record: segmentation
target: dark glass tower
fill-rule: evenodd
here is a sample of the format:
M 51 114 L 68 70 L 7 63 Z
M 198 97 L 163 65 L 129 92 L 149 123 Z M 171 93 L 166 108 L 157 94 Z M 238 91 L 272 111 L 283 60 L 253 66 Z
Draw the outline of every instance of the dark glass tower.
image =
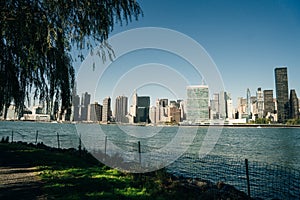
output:
M 112 113 L 111 108 L 111 99 L 112 98 L 108 97 L 103 100 L 102 115 L 102 122 L 106 123 L 110 122 Z
M 277 115 L 278 121 L 279 123 L 286 122 L 287 118 L 288 120 L 289 112 L 289 102 L 288 85 L 287 68 L 285 67 L 281 67 L 283 68 L 275 68 L 275 81 L 276 91 L 277 111 Z
M 264 116 L 265 118 L 268 114 L 269 112 L 270 114 L 274 113 L 275 107 L 273 100 L 273 90 L 265 90 L 263 91 L 264 103 Z
M 298 119 L 299 117 L 299 104 L 296 92 L 293 88 L 290 92 L 290 118 L 293 119 Z
M 136 123 L 144 122 L 148 123 L 150 122 L 149 117 L 150 100 L 150 97 L 148 96 L 139 96 L 137 100 L 137 112 Z

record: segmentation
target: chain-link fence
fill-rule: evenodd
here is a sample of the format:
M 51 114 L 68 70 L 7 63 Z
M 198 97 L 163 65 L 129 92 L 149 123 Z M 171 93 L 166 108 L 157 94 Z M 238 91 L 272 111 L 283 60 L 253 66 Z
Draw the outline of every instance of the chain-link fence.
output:
M 213 183 L 222 182 L 234 187 L 255 199 L 280 199 L 284 200 L 289 199 L 300 199 L 300 170 L 288 168 L 279 165 L 248 160 L 223 157 L 216 155 L 208 155 L 202 158 L 195 154 L 185 153 L 180 157 L 167 167 L 167 171 L 177 176 L 200 180 L 199 179 L 209 181 Z M 76 148 L 81 146 L 81 142 L 77 135 L 71 135 L 63 132 L 57 131 L 50 133 L 48 131 L 32 130 L 23 131 L 2 129 L 0 135 L 3 141 L 7 139 L 11 142 L 21 141 L 35 144 L 43 142 L 43 144 L 53 147 L 64 148 Z M 138 142 L 130 144 L 133 150 L 137 152 L 137 154 L 141 154 L 141 149 L 149 148 Z M 103 147 L 98 151 L 105 155 L 108 148 L 105 141 L 105 147 Z M 165 152 L 161 154 L 162 157 L 172 155 L 172 152 Z M 106 136 L 103 140 L 107 140 Z
M 169 167 L 170 172 L 181 176 L 193 178 L 200 178 L 205 180 L 209 180 L 216 183 L 221 181 L 231 185 L 251 196 L 253 198 L 260 199 L 300 199 L 300 171 L 284 167 L 279 165 L 245 160 L 220 157 L 215 155 L 212 155 L 201 158 L 191 154 L 185 154 L 171 165 Z

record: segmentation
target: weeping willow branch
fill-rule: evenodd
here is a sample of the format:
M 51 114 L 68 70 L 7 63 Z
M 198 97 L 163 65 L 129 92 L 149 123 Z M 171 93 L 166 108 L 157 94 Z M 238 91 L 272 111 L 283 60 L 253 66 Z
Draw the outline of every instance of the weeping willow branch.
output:
M 139 16 L 143 15 L 142 11 L 138 3 L 134 0 L 22 0 L 5 0 L 0 2 L 0 112 L 9 106 L 12 100 L 15 104 L 17 112 L 21 113 L 24 107 L 24 101 L 29 99 L 29 95 L 34 89 L 34 97 L 40 101 L 46 101 L 50 111 L 53 105 L 53 101 L 60 101 L 62 110 L 67 109 L 71 106 L 71 97 L 74 80 L 74 70 L 72 66 L 71 47 L 75 47 L 80 51 L 86 49 L 92 50 L 95 45 L 99 45 L 99 48 L 95 50 L 97 55 L 101 56 L 104 62 L 108 55 L 108 59 L 113 59 L 114 55 L 113 49 L 106 41 L 115 24 L 127 24 L 133 20 L 137 20 Z

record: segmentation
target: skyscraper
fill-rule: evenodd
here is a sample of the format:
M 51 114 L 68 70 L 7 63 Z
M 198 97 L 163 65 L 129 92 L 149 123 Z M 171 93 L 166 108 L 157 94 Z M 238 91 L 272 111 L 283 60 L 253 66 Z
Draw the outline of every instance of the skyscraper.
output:
M 138 98 L 137 93 L 135 90 L 134 93 L 132 96 L 132 103 L 130 107 L 129 114 L 129 123 L 135 123 L 135 119 L 137 114 L 137 104 Z
M 256 94 L 256 98 L 257 110 L 258 118 L 263 118 L 264 110 L 264 104 L 263 91 L 260 89 L 262 88 L 258 88 Z
M 154 106 L 153 105 L 150 109 L 150 116 L 149 116 L 151 123 L 156 124 L 157 123 L 156 120 L 156 112 L 157 108 Z
M 80 119 L 79 111 L 80 105 L 80 99 L 79 95 L 76 95 L 72 96 L 72 120 L 75 121 L 79 121 Z
M 298 119 L 299 117 L 299 103 L 296 92 L 293 88 L 290 92 L 290 118 L 293 119 Z
M 87 120 L 87 116 L 88 106 L 90 103 L 91 95 L 89 93 L 85 92 L 86 93 L 82 94 L 81 105 L 80 117 L 81 121 L 85 121 Z
M 208 86 L 206 85 L 197 85 L 195 86 L 188 86 L 187 89 L 187 96 L 186 113 L 186 117 L 188 122 L 191 123 L 200 123 L 203 121 L 207 121 L 209 118 L 209 93 Z
M 219 118 L 222 119 L 226 119 L 228 117 L 227 114 L 228 113 L 227 110 L 227 93 L 223 91 L 219 93 Z
M 289 105 L 288 82 L 287 69 L 286 67 L 283 67 L 279 68 L 275 68 L 275 83 L 276 89 L 277 109 L 277 118 L 280 123 L 284 122 L 288 119 L 289 113 Z
M 135 123 L 144 122 L 149 123 L 150 121 L 149 117 L 150 101 L 150 97 L 148 96 L 139 96 L 137 100 L 137 117 L 136 115 Z
M 108 97 L 103 100 L 102 115 L 102 122 L 106 123 L 110 121 L 111 119 L 112 112 L 111 111 L 111 99 L 112 98 Z
M 143 122 L 150 123 L 149 113 L 150 107 L 150 97 L 148 96 L 138 96 L 136 92 L 137 91 L 135 91 L 132 97 L 132 103 L 130 107 L 130 111 L 128 116 L 129 120 L 129 123 L 138 123 Z
M 77 96 L 77 84 L 75 81 L 74 86 L 72 93 L 72 109 L 71 107 L 72 112 L 71 121 L 79 121 L 80 119 L 80 112 L 79 114 L 80 108 L 80 98 L 78 94 Z
M 174 122 L 178 124 L 179 123 L 180 123 L 181 116 L 181 112 L 180 108 L 179 108 L 174 104 L 170 104 L 170 106 L 168 108 L 168 121 L 174 123 Z
M 219 117 L 220 115 L 220 111 L 219 113 L 220 108 L 219 93 L 214 93 L 213 95 L 213 99 L 212 99 L 210 104 L 211 108 L 211 118 L 213 119 L 217 119 L 221 118 Z
M 168 105 L 168 99 L 159 99 L 159 105 L 162 107 L 167 107 Z
M 186 114 L 185 103 L 182 99 L 180 102 L 181 117 L 181 120 L 179 121 L 182 121 L 186 119 Z
M 264 103 L 264 117 L 265 117 L 269 114 L 267 113 L 271 114 L 274 113 L 275 107 L 275 105 L 273 99 L 273 90 L 265 90 L 263 91 Z
M 227 118 L 231 119 L 234 118 L 233 113 L 233 102 L 231 96 L 231 94 L 230 93 L 226 93 L 227 97 L 226 98 L 227 112 Z
M 156 102 L 156 123 L 162 122 L 166 122 L 168 119 L 167 120 L 168 112 L 168 99 L 157 99 Z
M 115 116 L 115 121 L 118 122 L 123 123 L 127 123 L 128 121 L 126 117 L 126 116 L 128 112 L 128 98 L 125 96 L 118 96 L 115 101 L 115 111 L 114 109 Z
M 102 105 L 98 104 L 98 102 L 93 103 L 95 104 L 89 104 L 88 107 L 87 121 L 92 122 L 97 122 L 102 121 Z

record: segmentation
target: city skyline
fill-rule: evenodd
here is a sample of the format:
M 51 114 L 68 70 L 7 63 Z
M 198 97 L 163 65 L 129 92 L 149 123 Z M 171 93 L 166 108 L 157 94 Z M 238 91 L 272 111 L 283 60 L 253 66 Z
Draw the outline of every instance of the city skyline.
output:
M 284 123 L 290 119 L 299 119 L 299 99 L 294 89 L 288 90 L 288 78 L 287 74 L 288 70 L 285 66 L 274 70 L 274 77 L 276 85 L 276 96 L 273 95 L 273 90 L 262 90 L 262 88 L 257 88 L 255 97 L 250 95 L 250 90 L 247 89 L 247 98 L 240 97 L 238 100 L 238 107 L 233 107 L 230 93 L 223 91 L 209 95 L 209 89 L 208 85 L 191 85 L 186 87 L 187 99 L 183 100 L 170 100 L 166 98 L 156 99 L 155 106 L 150 106 L 150 96 L 139 96 L 135 89 L 130 106 L 128 103 L 128 97 L 124 96 L 117 96 L 115 100 L 115 105 L 114 116 L 111 112 L 104 111 L 114 122 L 129 123 L 152 123 L 156 124 L 163 123 L 168 123 L 201 124 L 205 124 L 214 122 L 210 120 L 230 120 L 226 123 L 245 123 L 259 119 L 264 119 L 270 122 L 275 122 Z M 112 107 L 109 96 L 103 100 L 103 107 Z M 84 98 L 84 96 L 91 96 L 85 91 L 82 99 L 82 105 L 86 104 Z M 110 103 L 104 103 L 108 98 Z M 102 122 L 108 122 L 108 120 L 102 120 Z M 125 112 L 129 108 L 129 112 Z
M 230 92 L 235 107 L 237 104 L 237 98 L 245 96 L 248 87 L 253 95 L 259 87 L 265 90 L 271 89 L 275 90 L 275 84 L 273 72 L 276 67 L 287 66 L 289 69 L 288 73 L 289 81 L 289 88 L 294 89 L 298 92 L 300 91 L 300 86 L 297 75 L 300 74 L 300 61 L 296 53 L 300 51 L 300 25 L 300 3 L 297 1 L 270 1 L 272 2 L 260 1 L 243 2 L 237 1 L 192 1 L 186 4 L 175 2 L 170 3 L 167 1 L 141 1 L 140 3 L 144 12 L 144 17 L 137 21 L 121 27 L 116 26 L 111 36 L 130 29 L 144 27 L 159 27 L 168 28 L 185 34 L 201 44 L 216 64 L 224 82 L 225 91 Z M 177 69 L 179 73 L 184 75 L 189 78 L 190 85 L 194 85 L 201 84 L 202 77 L 189 69 L 189 64 L 166 53 L 160 57 L 161 52 L 148 50 L 147 52 L 134 52 L 117 60 L 113 67 L 107 71 L 107 77 L 104 77 L 103 82 L 110 80 L 113 85 L 117 83 L 122 76 L 128 71 L 139 65 L 154 62 L 166 65 Z M 152 96 L 152 100 L 158 97 L 172 99 L 185 99 L 184 92 L 174 94 L 168 85 L 159 85 L 145 86 L 141 85 L 139 89 L 139 93 Z M 106 96 L 110 96 L 114 98 L 111 87 L 102 85 L 101 92 L 90 91 L 95 93 L 95 99 L 102 99 Z M 124 91 L 115 95 L 125 95 L 129 97 L 132 95 L 132 91 L 127 93 Z M 156 68 L 166 69 L 162 66 L 152 66 L 156 71 Z M 81 63 L 77 63 L 76 72 L 78 72 Z M 101 62 L 95 66 L 101 68 Z M 150 95 L 155 91 L 158 95 Z M 143 74 L 136 72 L 138 75 L 143 76 Z M 181 16 L 176 14 L 181 12 Z M 129 87 L 131 83 L 126 83 Z M 150 103 L 154 105 L 154 100 Z M 182 91 L 184 91 L 184 85 Z
M 150 106 L 155 106 L 157 98 L 158 99 L 179 100 L 187 100 L 186 94 L 184 98 L 176 98 L 175 94 L 172 98 L 168 98 L 168 95 L 158 96 L 159 95 L 154 95 L 155 97 L 146 92 L 150 90 L 148 90 L 144 88 L 140 89 L 127 88 L 132 91 L 128 94 L 123 93 L 117 94 L 110 98 L 114 99 L 118 98 L 120 96 L 125 96 L 129 99 L 131 99 L 133 95 L 137 92 L 143 96 L 149 96 L 150 98 Z M 245 88 L 240 94 L 242 95 L 238 95 L 236 101 L 240 98 L 247 98 L 247 92 L 250 92 L 251 97 L 253 97 L 257 95 L 257 90 L 268 91 L 272 90 L 273 92 L 273 98 L 276 98 L 276 70 L 282 69 L 286 69 L 285 75 L 287 75 L 286 80 L 289 72 L 289 68 L 284 66 L 274 68 L 273 72 L 269 72 L 273 74 L 274 88 L 268 88 L 258 87 L 256 88 L 252 91 L 249 89 L 250 87 Z M 287 89 L 288 93 L 288 97 L 290 95 L 290 91 L 293 90 L 298 94 L 298 91 L 294 88 L 296 87 L 288 87 Z M 220 91 L 217 93 L 223 92 L 224 92 L 230 95 L 230 99 L 233 101 L 234 99 L 231 97 L 232 95 L 231 91 L 224 90 L 226 91 Z M 209 92 L 209 100 L 213 100 L 214 96 L 216 93 L 213 93 Z M 92 94 L 88 94 L 92 96 L 90 98 L 97 102 L 102 99 L 95 98 L 94 99 Z M 193 85 L 188 85 L 184 88 L 183 92 L 186 92 L 186 88 Z M 128 100 L 128 105 L 132 104 L 131 100 Z M 286 81 L 288 85 L 290 85 L 289 80 L 289 79 Z M 204 85 L 199 83 L 200 84 L 193 84 L 195 85 L 193 86 L 200 85 Z M 237 103 L 232 107 L 236 107 L 238 103 Z M 149 92 L 153 94 L 153 91 Z M 82 95 L 85 93 L 87 92 L 83 92 Z
M 248 87 L 247 92 L 247 97 L 238 97 L 238 106 L 233 108 L 231 94 L 226 91 L 222 91 L 211 94 L 208 84 L 194 85 L 190 85 L 186 87 L 187 99 L 171 99 L 158 97 L 155 101 L 155 106 L 150 104 L 151 96 L 138 95 L 136 88 L 131 98 L 131 102 L 128 102 L 128 97 L 123 95 L 115 97 L 115 105 L 111 105 L 112 100 L 109 96 L 103 99 L 103 105 L 98 104 L 98 100 L 91 103 L 91 95 L 87 92 L 82 93 L 81 101 L 76 89 L 76 84 L 72 96 L 72 104 L 71 108 L 63 112 L 60 110 L 55 109 L 49 113 L 46 112 L 43 105 L 37 107 L 32 111 L 33 115 L 27 113 L 25 119 L 34 119 L 38 117 L 46 117 L 45 119 L 50 119 L 50 114 L 54 119 L 63 120 L 95 122 L 98 121 L 104 123 L 116 122 L 125 123 L 150 123 L 151 121 L 155 123 L 189 123 L 208 123 L 209 120 L 229 119 L 230 120 L 241 119 L 233 123 L 244 123 L 258 119 L 264 119 L 273 122 L 285 123 L 290 119 L 299 119 L 299 108 L 300 100 L 297 96 L 297 93 L 294 88 L 289 90 L 288 85 L 289 80 L 287 67 L 274 68 L 274 77 L 276 88 L 273 90 L 257 88 L 255 96 L 251 95 Z M 275 97 L 273 91 L 277 91 Z M 113 106 L 116 109 L 112 110 Z

